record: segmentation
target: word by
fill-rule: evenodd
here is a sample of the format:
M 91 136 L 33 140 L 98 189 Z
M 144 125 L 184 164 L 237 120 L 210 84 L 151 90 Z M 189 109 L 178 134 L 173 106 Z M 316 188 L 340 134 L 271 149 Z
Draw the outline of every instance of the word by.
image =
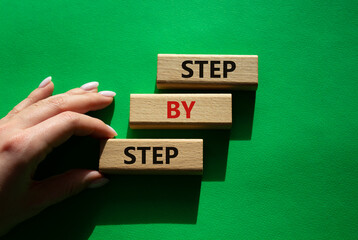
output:
M 167 118 L 178 118 L 180 115 L 180 110 L 178 109 L 180 105 L 180 103 L 176 101 L 167 101 Z M 191 101 L 190 105 L 188 106 L 186 102 L 187 101 L 181 101 L 182 104 L 186 113 L 186 118 L 190 118 L 190 113 L 193 107 L 194 107 L 195 101 Z

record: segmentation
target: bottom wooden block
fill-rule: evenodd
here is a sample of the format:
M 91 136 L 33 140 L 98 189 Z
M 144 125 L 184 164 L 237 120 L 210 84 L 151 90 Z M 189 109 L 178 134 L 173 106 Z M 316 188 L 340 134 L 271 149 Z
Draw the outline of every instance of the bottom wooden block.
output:
M 100 158 L 99 165 L 99 171 L 104 173 L 115 174 L 165 174 L 188 175 L 202 175 L 203 169 L 203 139 L 110 139 L 105 142 Z

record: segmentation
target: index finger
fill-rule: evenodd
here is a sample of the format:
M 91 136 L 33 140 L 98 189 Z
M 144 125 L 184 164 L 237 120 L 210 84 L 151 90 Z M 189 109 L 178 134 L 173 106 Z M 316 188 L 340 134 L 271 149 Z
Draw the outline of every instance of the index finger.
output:
M 26 128 L 31 127 L 62 112 L 70 111 L 82 113 L 101 109 L 111 104 L 113 100 L 113 96 L 108 97 L 100 93 L 91 92 L 87 92 L 82 90 L 82 94 L 71 94 L 67 93 L 56 95 L 40 101 L 32 105 L 25 109 L 17 115 L 14 119 L 17 123 L 20 128 Z

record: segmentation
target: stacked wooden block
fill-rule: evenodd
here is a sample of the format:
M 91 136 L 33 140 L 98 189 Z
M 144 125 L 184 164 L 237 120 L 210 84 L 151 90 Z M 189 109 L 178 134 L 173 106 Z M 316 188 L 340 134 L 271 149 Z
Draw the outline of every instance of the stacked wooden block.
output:
M 232 93 L 204 94 L 130 94 L 130 115 L 129 124 L 132 129 L 230 129 L 232 124 Z M 105 173 L 140 174 L 203 174 L 203 139 L 111 139 L 106 142 L 100 158 L 99 170 Z M 256 90 L 258 85 L 258 57 L 254 55 L 193 55 L 159 54 L 157 66 L 157 89 L 197 89 L 234 91 L 239 90 Z

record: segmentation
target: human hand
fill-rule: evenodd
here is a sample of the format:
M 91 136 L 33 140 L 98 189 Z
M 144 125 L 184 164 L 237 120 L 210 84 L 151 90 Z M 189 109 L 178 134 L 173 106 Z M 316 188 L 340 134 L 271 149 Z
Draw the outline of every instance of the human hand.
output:
M 54 88 L 51 77 L 47 77 L 25 100 L 20 103 L 6 116 L 0 120 L 0 236 L 6 233 L 16 224 L 37 214 L 47 207 L 63 200 L 87 188 L 99 187 L 105 184 L 108 180 L 101 175 L 98 171 L 81 169 L 71 170 L 63 174 L 51 177 L 41 181 L 34 181 L 32 177 L 38 165 L 52 149 L 60 145 L 73 135 L 82 136 L 88 135 L 99 138 L 111 138 L 118 134 L 101 120 L 82 114 L 90 111 L 104 108 L 111 104 L 116 93 L 109 91 L 97 92 L 98 83 L 94 82 L 86 84 L 79 88 L 74 89 L 62 94 L 51 96 Z

